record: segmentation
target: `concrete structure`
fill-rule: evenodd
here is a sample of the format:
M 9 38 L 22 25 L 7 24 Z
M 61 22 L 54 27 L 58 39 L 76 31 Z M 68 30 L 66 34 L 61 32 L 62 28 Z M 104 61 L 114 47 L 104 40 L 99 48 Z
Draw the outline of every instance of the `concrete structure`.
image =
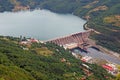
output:
M 81 61 L 89 63 L 91 63 L 92 59 L 93 58 L 89 56 L 85 56 L 81 58 Z
M 104 65 L 102 65 L 103 68 L 107 70 L 107 71 L 113 75 L 119 74 L 118 73 L 118 69 L 115 64 L 109 63 L 111 64 L 108 63 Z
M 85 49 L 85 46 L 88 45 L 88 38 L 90 34 L 93 30 L 89 30 L 87 31 L 73 34 L 63 37 L 61 37 L 56 39 L 45 41 L 47 42 L 51 42 L 59 45 L 64 47 L 66 50 L 66 48 L 71 49 L 77 47 L 81 47 L 79 48 Z
M 20 42 L 21 45 L 25 45 L 33 43 L 39 43 L 39 40 L 32 38 L 31 39 L 27 39 L 23 41 Z
M 32 38 L 31 39 L 27 39 L 28 42 L 33 43 L 39 43 L 39 40 Z

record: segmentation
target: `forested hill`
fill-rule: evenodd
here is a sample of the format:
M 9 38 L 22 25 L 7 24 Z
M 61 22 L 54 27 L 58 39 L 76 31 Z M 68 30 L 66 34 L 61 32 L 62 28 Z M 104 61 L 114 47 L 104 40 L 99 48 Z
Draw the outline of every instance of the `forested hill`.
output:
M 90 64 L 84 63 L 78 59 L 77 59 L 71 55 L 73 54 L 66 50 L 65 51 L 63 47 L 60 47 L 54 44 L 48 43 L 44 44 L 40 43 L 36 43 L 24 45 L 24 44 L 22 45 L 18 43 L 19 39 L 20 38 L 6 37 L 0 36 L 0 80 L 81 80 L 85 79 L 86 80 L 114 80 L 114 77 L 109 74 L 108 73 L 108 72 L 101 67 L 95 64 Z M 87 65 L 87 67 L 85 66 L 83 65 Z
M 22 9 L 23 10 L 29 9 L 29 8 L 33 9 L 38 8 L 48 9 L 54 12 L 61 13 L 71 13 L 80 17 L 84 18 L 88 20 L 88 27 L 92 28 L 99 32 L 99 34 L 95 34 L 91 37 L 96 40 L 97 44 L 101 45 L 109 49 L 117 52 L 120 53 L 120 19 L 120 0 L 0 0 L 0 10 L 1 12 L 8 11 L 17 11 Z

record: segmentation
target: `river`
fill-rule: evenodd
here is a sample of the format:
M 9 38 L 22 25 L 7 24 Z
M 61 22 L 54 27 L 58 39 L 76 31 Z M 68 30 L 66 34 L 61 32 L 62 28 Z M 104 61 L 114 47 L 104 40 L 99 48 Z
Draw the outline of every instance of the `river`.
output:
M 60 14 L 54 13 L 48 10 L 36 10 L 32 11 L 28 11 L 12 12 L 8 12 L 0 13 L 0 35 L 4 35 L 11 36 L 19 37 L 20 35 L 28 37 L 32 37 L 42 40 L 46 40 L 54 38 L 61 36 L 68 35 L 73 33 L 80 32 L 84 31 L 83 26 L 84 25 L 86 21 L 78 17 L 71 14 Z

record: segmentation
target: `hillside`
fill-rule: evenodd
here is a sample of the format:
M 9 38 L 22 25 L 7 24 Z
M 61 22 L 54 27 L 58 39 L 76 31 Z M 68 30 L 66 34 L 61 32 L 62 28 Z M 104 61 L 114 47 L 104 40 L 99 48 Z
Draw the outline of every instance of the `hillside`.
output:
M 113 77 L 105 70 L 101 67 L 95 64 L 90 64 L 84 63 L 77 59 L 73 57 L 71 53 L 69 51 L 65 50 L 61 47 L 58 46 L 54 44 L 48 43 L 44 44 L 40 43 L 35 43 L 31 45 L 22 45 L 18 44 L 18 42 L 19 38 L 7 37 L 5 37 L 1 36 L 0 39 L 0 76 L 0 80 L 81 80 L 85 78 L 87 80 L 114 80 L 114 77 Z M 81 64 L 85 64 L 89 66 L 89 68 L 87 68 Z M 86 73 L 86 70 L 90 72 L 90 74 Z M 24 49 L 27 48 L 29 49 Z

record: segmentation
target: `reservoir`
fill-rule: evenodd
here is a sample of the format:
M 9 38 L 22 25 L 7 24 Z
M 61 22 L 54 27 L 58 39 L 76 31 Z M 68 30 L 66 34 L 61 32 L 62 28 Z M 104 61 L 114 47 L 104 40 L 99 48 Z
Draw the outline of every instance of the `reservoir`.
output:
M 58 37 L 68 35 L 73 33 L 80 32 L 84 31 L 83 26 L 84 25 L 86 21 L 78 17 L 71 14 L 60 14 L 54 13 L 48 10 L 35 10 L 33 11 L 28 11 L 12 12 L 8 12 L 0 13 L 0 35 L 10 36 L 14 36 L 19 37 L 20 35 L 28 37 L 32 37 L 42 40 L 47 40 Z

